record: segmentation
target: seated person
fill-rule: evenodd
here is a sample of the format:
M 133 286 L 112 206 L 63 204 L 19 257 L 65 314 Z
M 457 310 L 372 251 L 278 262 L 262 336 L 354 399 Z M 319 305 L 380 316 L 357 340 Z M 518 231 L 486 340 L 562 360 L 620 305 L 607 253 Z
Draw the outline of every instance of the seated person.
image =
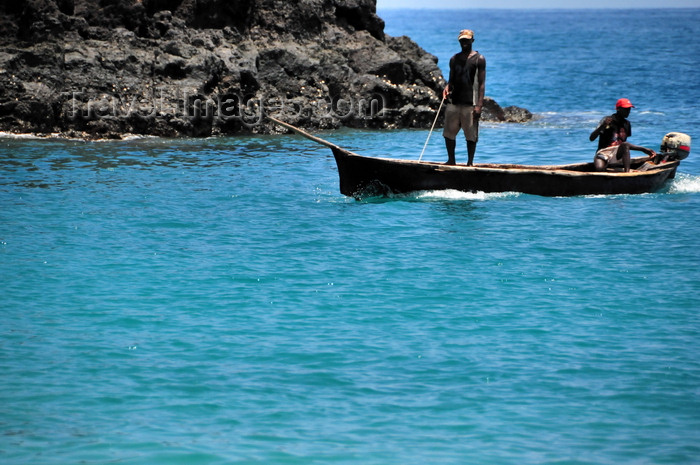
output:
M 643 147 L 634 145 L 627 142 L 627 138 L 631 136 L 631 124 L 627 119 L 633 106 L 629 99 L 621 98 L 616 102 L 616 113 L 610 116 L 603 118 L 598 126 L 591 134 L 589 138 L 592 141 L 599 137 L 598 149 L 594 158 L 594 164 L 596 171 L 604 171 L 608 166 L 622 163 L 625 172 L 629 172 L 631 163 L 630 150 L 634 150 L 643 152 L 653 158 L 656 154 L 653 150 Z

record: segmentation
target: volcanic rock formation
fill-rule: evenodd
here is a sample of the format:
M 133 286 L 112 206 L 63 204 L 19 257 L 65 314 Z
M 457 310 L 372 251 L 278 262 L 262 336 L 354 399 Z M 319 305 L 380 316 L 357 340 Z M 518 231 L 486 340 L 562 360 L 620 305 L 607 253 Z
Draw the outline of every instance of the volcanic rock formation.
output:
M 377 15 L 374 0 L 26 0 L 4 3 L 0 8 L 0 131 L 58 134 L 75 137 L 120 137 L 128 133 L 164 136 L 203 136 L 248 132 L 265 133 L 279 130 L 261 117 L 263 111 L 272 113 L 302 127 L 333 128 L 341 126 L 383 128 L 430 127 L 445 83 L 435 58 L 407 37 L 390 37 L 384 34 L 384 23 Z M 514 107 L 503 109 L 489 98 L 482 119 L 498 121 L 525 121 L 532 116 L 527 110 Z

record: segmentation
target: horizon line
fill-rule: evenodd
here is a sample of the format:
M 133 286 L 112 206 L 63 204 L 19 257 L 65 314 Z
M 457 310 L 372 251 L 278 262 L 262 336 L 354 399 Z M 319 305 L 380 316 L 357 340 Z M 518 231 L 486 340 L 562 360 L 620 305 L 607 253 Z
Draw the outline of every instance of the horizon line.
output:
M 529 10 L 551 11 L 560 10 L 578 11 L 583 10 L 622 10 L 626 11 L 633 10 L 662 10 L 675 9 L 700 10 L 700 7 L 682 6 L 646 6 L 624 7 L 614 6 L 606 7 L 602 6 L 590 7 L 580 6 L 582 7 L 520 7 L 516 8 L 510 7 L 447 7 L 439 8 L 412 6 L 406 6 L 398 7 L 391 6 L 387 7 L 376 7 L 377 11 L 382 10 L 413 10 L 452 11 L 475 10 L 510 10 L 514 11 Z

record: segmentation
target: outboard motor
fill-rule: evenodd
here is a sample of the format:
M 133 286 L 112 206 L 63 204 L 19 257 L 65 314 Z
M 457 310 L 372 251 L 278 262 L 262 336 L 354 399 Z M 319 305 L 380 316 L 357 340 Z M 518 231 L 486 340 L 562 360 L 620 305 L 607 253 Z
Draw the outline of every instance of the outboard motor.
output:
M 661 161 L 665 162 L 667 161 L 682 160 L 688 157 L 690 151 L 691 141 L 691 137 L 687 134 L 676 132 L 672 132 L 665 135 L 661 143 L 659 157 Z

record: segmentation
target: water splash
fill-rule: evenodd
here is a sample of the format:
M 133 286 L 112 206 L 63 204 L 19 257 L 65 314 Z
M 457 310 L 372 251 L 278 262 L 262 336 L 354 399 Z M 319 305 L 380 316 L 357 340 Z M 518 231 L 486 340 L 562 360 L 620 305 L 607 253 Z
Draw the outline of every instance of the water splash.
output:
M 435 190 L 433 191 L 421 191 L 412 195 L 416 200 L 427 201 L 438 201 L 447 200 L 451 201 L 470 200 L 474 200 L 481 201 L 516 197 L 522 194 L 515 192 L 502 192 L 496 193 L 474 192 L 466 192 L 455 190 Z
M 700 193 L 700 176 L 695 176 L 687 174 L 682 173 L 678 173 L 675 178 L 670 185 L 668 192 L 674 194 L 679 194 Z
M 470 201 L 485 201 L 499 199 L 515 198 L 523 194 L 514 192 L 484 193 L 486 192 L 465 192 L 457 190 L 451 190 L 446 190 L 419 191 L 403 194 L 393 194 L 365 197 L 360 200 L 364 203 L 382 203 L 395 201 L 424 202 L 440 202 L 447 201 L 451 202 Z

